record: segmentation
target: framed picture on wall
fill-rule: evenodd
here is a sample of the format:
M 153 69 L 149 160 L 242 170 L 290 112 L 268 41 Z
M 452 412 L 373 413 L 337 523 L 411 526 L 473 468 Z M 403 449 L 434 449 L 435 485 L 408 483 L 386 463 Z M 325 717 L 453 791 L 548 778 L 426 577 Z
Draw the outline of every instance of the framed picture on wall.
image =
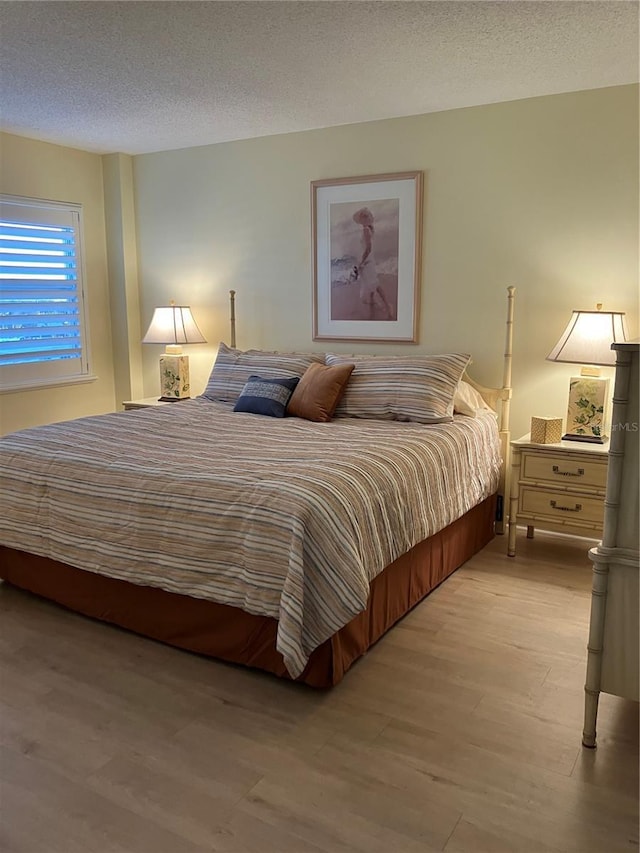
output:
M 313 340 L 417 342 L 421 252 L 423 173 L 419 171 L 313 181 L 311 187 L 313 256 Z

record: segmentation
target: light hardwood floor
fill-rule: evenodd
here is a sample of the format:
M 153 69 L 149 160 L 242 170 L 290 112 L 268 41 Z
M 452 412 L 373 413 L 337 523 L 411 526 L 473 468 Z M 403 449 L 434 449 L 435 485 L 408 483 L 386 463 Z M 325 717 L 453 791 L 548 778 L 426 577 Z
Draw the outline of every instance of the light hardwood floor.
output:
M 430 853 L 499 853 L 503 851 L 601 853 L 638 850 L 638 704 L 602 694 L 597 751 L 580 747 L 591 575 L 586 542 L 537 533 L 535 541 L 520 539 L 517 559 L 506 558 L 506 539 L 500 536 L 424 601 L 369 652 L 333 691 L 320 692 L 182 652 L 79 616 L 4 584 L 0 586 L 1 800 L 0 849 L 6 853 L 190 853 L 195 850 L 234 853 Z

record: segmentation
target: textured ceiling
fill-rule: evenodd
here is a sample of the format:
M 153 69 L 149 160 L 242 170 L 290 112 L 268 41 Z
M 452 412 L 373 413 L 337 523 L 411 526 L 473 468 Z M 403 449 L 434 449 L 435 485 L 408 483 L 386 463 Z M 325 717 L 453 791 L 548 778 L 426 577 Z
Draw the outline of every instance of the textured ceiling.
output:
M 0 2 L 0 86 L 2 127 L 9 132 L 99 152 L 139 153 L 374 120 L 638 81 L 638 3 L 590 0 L 442 2 L 270 2 Z

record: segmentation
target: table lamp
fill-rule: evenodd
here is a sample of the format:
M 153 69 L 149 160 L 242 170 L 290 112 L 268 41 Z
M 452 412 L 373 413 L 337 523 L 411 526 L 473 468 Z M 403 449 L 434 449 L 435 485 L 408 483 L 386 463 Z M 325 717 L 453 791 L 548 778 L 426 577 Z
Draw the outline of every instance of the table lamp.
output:
M 563 440 L 579 441 L 603 444 L 605 440 L 604 425 L 608 393 L 609 379 L 600 377 L 599 366 L 614 366 L 615 354 L 611 349 L 611 343 L 627 340 L 624 313 L 604 311 L 600 302 L 593 311 L 574 310 L 571 318 L 561 337 L 547 357 L 551 361 L 579 364 L 583 365 L 580 377 L 571 377 L 567 416 L 567 428 Z
M 178 306 L 172 301 L 170 305 L 155 308 L 151 323 L 143 339 L 143 343 L 166 344 L 165 352 L 160 356 L 161 401 L 174 402 L 190 398 L 189 361 L 188 356 L 182 353 L 182 344 L 207 343 L 196 323 L 188 306 Z

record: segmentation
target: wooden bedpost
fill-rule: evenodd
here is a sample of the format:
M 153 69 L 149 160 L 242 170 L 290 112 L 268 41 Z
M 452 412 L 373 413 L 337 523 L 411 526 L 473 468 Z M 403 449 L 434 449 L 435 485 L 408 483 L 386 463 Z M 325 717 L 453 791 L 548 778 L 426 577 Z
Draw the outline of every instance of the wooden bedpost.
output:
M 502 459 L 498 488 L 498 503 L 496 511 L 495 533 L 504 534 L 506 528 L 509 503 L 510 461 L 510 405 L 512 393 L 511 378 L 515 286 L 507 287 L 508 297 L 506 331 L 506 338 L 503 362 L 503 379 L 501 388 L 491 388 L 483 386 L 477 382 L 465 372 L 462 378 L 468 382 L 479 392 L 490 409 L 499 414 L 498 424 Z
M 235 306 L 235 290 L 229 290 L 230 304 L 230 344 L 231 348 L 236 348 L 236 329 Z
M 507 289 L 508 296 L 505 349 L 503 367 L 503 382 L 500 396 L 502 403 L 501 407 L 499 428 L 502 456 L 503 461 L 501 471 L 499 487 L 499 500 L 498 515 L 496 521 L 496 533 L 503 534 L 506 526 L 509 501 L 510 469 L 510 406 L 512 394 L 512 364 L 514 303 L 515 287 L 510 285 Z

